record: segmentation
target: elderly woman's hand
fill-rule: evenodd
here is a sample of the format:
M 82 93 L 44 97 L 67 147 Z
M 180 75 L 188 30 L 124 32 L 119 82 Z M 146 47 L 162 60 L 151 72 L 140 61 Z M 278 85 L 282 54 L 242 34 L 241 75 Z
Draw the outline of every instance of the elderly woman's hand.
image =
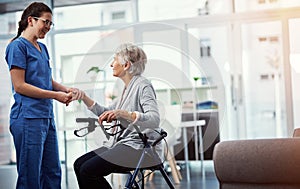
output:
M 72 101 L 77 100 L 81 100 L 83 99 L 85 95 L 84 91 L 81 90 L 77 88 L 70 88 L 69 87 L 68 92 L 72 92 Z
M 115 114 L 113 110 L 109 110 L 111 111 L 106 111 L 101 114 L 98 119 L 98 121 L 101 125 L 103 122 L 104 121 L 105 121 L 109 123 L 113 121 L 114 120 L 116 120 L 116 118 Z
M 103 121 L 109 122 L 113 122 L 111 121 L 118 119 L 123 119 L 127 120 L 131 122 L 134 120 L 132 114 L 134 113 L 124 110 L 116 109 L 118 110 L 114 110 L 106 111 L 99 116 L 98 120 L 101 125 Z

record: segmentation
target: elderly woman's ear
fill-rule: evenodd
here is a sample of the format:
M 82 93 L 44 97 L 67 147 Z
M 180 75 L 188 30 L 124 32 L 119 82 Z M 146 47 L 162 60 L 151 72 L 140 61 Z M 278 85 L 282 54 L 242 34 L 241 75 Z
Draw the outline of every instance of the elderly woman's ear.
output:
M 125 63 L 125 67 L 124 70 L 128 70 L 130 68 L 131 64 L 129 61 Z

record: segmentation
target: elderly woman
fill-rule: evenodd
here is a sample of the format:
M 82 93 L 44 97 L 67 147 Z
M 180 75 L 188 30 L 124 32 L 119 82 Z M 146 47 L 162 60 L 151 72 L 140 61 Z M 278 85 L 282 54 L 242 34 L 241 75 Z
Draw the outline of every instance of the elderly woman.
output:
M 86 105 L 95 115 L 99 116 L 98 120 L 101 125 L 103 121 L 110 122 L 119 121 L 123 127 L 128 128 L 122 133 L 115 136 L 108 144 L 93 151 L 87 153 L 77 159 L 74 164 L 74 168 L 80 189 L 110 189 L 111 187 L 104 177 L 112 173 L 133 170 L 136 166 L 141 155 L 144 146 L 142 141 L 134 130 L 129 130 L 129 125 L 132 124 L 139 126 L 140 130 L 148 136 L 150 142 L 158 138 L 159 122 L 160 121 L 155 92 L 151 83 L 141 75 L 143 73 L 147 59 L 146 55 L 142 49 L 135 45 L 126 43 L 119 46 L 115 53 L 114 59 L 110 66 L 113 70 L 113 76 L 120 78 L 125 84 L 121 97 L 115 101 L 110 106 L 105 107 L 96 103 L 83 92 L 79 91 L 74 98 L 83 100 Z M 146 156 L 143 166 L 148 167 L 154 165 L 153 158 Z

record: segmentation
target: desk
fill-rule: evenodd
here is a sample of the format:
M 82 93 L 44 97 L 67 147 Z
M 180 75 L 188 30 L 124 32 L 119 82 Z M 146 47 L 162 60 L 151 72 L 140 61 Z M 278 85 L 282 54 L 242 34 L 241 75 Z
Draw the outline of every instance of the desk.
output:
M 200 147 L 200 153 L 201 167 L 203 168 L 204 155 L 203 154 L 203 146 L 202 133 L 202 129 L 199 129 L 200 133 L 199 132 L 199 137 L 200 143 L 198 147 L 198 132 L 197 127 L 206 125 L 205 124 L 205 120 L 198 120 L 194 121 L 187 121 L 181 122 L 180 128 L 181 127 L 183 131 L 184 153 L 184 157 L 186 166 L 187 180 L 189 183 L 190 179 L 190 170 L 188 164 L 189 159 L 188 150 L 188 143 L 187 128 L 189 127 L 193 127 L 194 129 L 195 148 L 196 160 L 200 159 L 199 158 L 198 156 L 199 152 L 198 150 Z M 203 171 L 205 170 L 203 169 L 202 169 Z

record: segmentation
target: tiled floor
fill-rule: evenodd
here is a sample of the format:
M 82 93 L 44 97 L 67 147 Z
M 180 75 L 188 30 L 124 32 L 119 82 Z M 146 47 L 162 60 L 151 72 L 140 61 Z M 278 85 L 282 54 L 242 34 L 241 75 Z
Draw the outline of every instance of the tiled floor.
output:
M 186 176 L 186 170 L 184 164 L 180 167 L 182 167 L 181 173 L 183 178 L 180 184 L 175 184 L 175 189 L 218 189 L 219 185 L 214 172 L 213 165 L 212 161 L 204 161 L 204 172 L 201 171 L 201 166 L 200 162 L 190 162 L 190 180 L 188 183 Z M 15 165 L 0 165 L 0 182 L 1 188 L 6 189 L 14 189 L 15 187 L 16 178 L 17 174 Z M 154 178 L 152 181 L 148 181 L 145 186 L 145 189 L 168 189 L 167 185 L 163 178 L 159 172 L 154 174 Z M 77 182 L 73 170 L 71 169 L 68 170 L 68 175 L 67 179 L 69 184 L 66 184 L 66 176 L 65 174 L 66 172 L 63 168 L 63 189 L 78 189 Z M 108 179 L 113 181 L 114 189 L 121 189 L 123 181 L 122 176 L 115 175 L 113 179 L 109 178 Z M 172 181 L 172 176 L 170 176 L 170 177 Z

